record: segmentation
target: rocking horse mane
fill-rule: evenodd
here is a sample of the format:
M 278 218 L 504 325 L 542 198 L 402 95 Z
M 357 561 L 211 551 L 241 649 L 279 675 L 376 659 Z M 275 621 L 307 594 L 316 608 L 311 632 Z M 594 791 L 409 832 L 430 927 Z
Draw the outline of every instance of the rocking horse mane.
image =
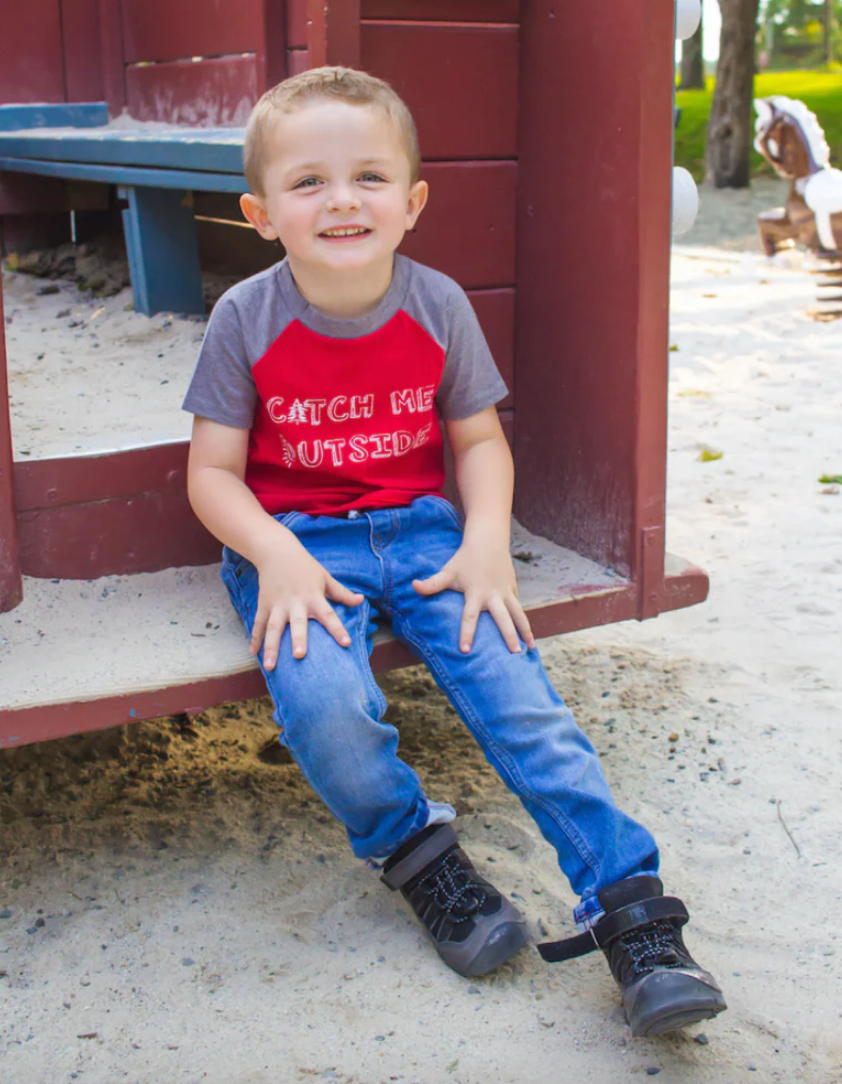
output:
M 820 170 L 830 166 L 830 151 L 822 129 L 815 114 L 801 101 L 782 96 L 776 96 L 761 100 L 773 106 L 776 116 L 781 113 L 792 121 L 802 137 L 816 168 Z M 758 118 L 756 127 L 758 138 L 769 128 L 762 114 Z

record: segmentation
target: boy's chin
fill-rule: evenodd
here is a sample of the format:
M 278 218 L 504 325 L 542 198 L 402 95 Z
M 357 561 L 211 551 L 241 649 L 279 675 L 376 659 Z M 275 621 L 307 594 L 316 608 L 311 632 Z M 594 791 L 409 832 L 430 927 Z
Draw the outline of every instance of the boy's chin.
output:
M 358 248 L 349 246 L 345 249 L 319 253 L 319 264 L 323 267 L 334 271 L 363 272 L 367 270 L 376 268 L 392 258 L 394 252 L 369 249 L 365 251 L 362 246 Z

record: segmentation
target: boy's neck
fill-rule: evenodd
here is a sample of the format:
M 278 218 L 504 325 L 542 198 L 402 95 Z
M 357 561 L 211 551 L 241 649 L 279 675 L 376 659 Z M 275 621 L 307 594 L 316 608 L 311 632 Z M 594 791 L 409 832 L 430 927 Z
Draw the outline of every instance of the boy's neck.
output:
M 325 316 L 341 319 L 351 319 L 363 316 L 375 309 L 388 290 L 392 280 L 394 264 L 394 254 L 387 261 L 364 270 L 331 274 L 320 270 L 316 272 L 292 258 L 288 258 L 291 272 L 297 288 L 307 302 Z

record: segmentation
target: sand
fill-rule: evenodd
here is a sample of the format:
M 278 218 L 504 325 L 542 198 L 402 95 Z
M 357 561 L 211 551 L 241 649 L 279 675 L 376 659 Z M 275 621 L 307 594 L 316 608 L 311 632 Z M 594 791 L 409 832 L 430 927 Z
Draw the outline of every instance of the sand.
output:
M 686 939 L 693 953 L 720 978 L 731 1008 L 717 1020 L 661 1040 L 631 1040 L 605 962 L 597 956 L 549 968 L 530 947 L 493 976 L 469 982 L 442 967 L 402 902 L 350 855 L 343 835 L 275 742 L 269 706 L 261 700 L 0 753 L 0 998 L 2 1084 L 113 1084 L 283 1084 L 312 1080 L 364 1084 L 552 1084 L 566 1079 L 607 1084 L 652 1076 L 681 1083 L 842 1082 L 842 1032 L 839 827 L 842 810 L 842 731 L 839 726 L 842 577 L 842 487 L 818 479 L 842 471 L 842 325 L 810 321 L 815 286 L 794 257 L 765 262 L 751 233 L 753 208 L 743 194 L 703 192 L 701 225 L 677 247 L 673 267 L 668 546 L 708 569 L 713 587 L 707 604 L 650 620 L 544 640 L 541 651 L 554 681 L 597 746 L 618 801 L 652 828 L 662 848 L 664 880 L 692 911 Z M 536 941 L 570 933 L 573 897 L 533 823 L 497 779 L 427 674 L 418 667 L 381 678 L 406 759 L 418 769 L 432 797 L 455 802 L 467 851 L 526 912 Z M 68 341 L 67 366 L 85 365 L 85 337 Z M 751 198 L 771 207 L 779 189 L 769 185 Z M 124 320 L 117 303 L 101 330 Z M 22 336 L 30 301 L 14 316 Z M 108 350 L 131 333 L 126 322 Z

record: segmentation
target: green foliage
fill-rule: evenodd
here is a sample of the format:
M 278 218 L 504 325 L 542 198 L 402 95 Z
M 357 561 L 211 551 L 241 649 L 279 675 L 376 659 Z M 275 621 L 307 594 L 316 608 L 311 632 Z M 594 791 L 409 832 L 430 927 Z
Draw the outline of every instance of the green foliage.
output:
M 754 97 L 782 95 L 803 101 L 816 115 L 830 147 L 832 165 L 842 168 L 842 72 L 791 71 L 765 73 L 756 77 Z M 680 91 L 676 93 L 676 104 L 682 111 L 680 123 L 675 136 L 675 163 L 689 169 L 697 181 L 703 179 L 707 123 L 713 95 L 714 79 L 710 78 L 704 91 Z M 772 168 L 752 150 L 752 175 L 773 175 Z
M 763 0 L 759 13 L 757 45 L 759 54 L 764 52 L 770 69 L 785 70 L 822 66 L 826 59 L 825 25 L 826 7 L 825 0 Z M 832 9 L 830 56 L 838 59 L 842 53 L 842 0 L 830 0 Z

